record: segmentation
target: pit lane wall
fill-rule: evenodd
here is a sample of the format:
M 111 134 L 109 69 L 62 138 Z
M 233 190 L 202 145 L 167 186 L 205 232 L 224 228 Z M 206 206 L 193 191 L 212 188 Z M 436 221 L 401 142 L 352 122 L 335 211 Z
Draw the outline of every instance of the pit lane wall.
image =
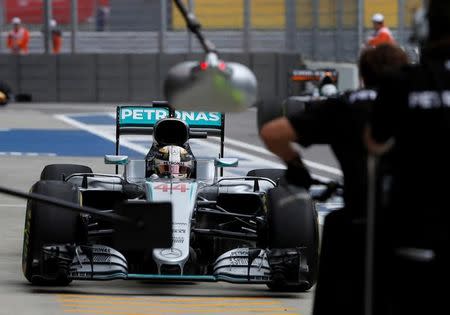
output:
M 6 81 L 12 88 L 14 93 L 24 93 L 31 94 L 33 102 L 148 102 L 155 99 L 162 99 L 162 86 L 164 78 L 171 66 L 185 60 L 200 60 L 201 55 L 179 54 L 79 54 L 43 55 L 33 54 L 22 56 L 8 55 L 4 54 L 0 55 L 0 80 Z M 302 59 L 300 54 L 281 53 L 226 53 L 220 55 L 224 60 L 235 61 L 245 64 L 253 70 L 259 80 L 261 97 L 285 97 L 288 92 L 288 71 L 302 65 Z

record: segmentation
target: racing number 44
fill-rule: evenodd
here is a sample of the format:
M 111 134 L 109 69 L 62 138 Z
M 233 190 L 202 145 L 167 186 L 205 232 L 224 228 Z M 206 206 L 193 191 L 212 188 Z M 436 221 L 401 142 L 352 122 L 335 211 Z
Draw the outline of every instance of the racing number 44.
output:
M 161 190 L 164 192 L 169 192 L 170 190 L 175 191 L 179 191 L 183 193 L 188 191 L 189 189 L 188 185 L 187 185 L 184 183 L 177 184 L 171 185 L 167 183 L 163 183 L 165 184 L 160 184 L 154 187 L 155 190 Z

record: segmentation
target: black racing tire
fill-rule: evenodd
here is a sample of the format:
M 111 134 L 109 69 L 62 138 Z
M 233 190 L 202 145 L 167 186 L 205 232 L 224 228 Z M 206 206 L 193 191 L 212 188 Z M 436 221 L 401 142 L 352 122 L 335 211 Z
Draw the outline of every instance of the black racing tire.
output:
M 282 101 L 277 98 L 273 98 L 271 99 L 264 100 L 258 103 L 257 108 L 257 124 L 258 130 L 261 130 L 262 126 L 266 123 L 277 118 L 282 117 L 283 114 L 281 105 Z
M 24 237 L 22 257 L 22 267 L 25 278 L 30 282 L 37 285 L 68 285 L 71 281 L 66 274 L 60 274 L 54 279 L 45 279 L 40 276 L 41 265 L 40 256 L 42 246 L 46 244 L 75 244 L 79 234 L 80 218 L 79 214 L 62 209 L 56 206 L 51 206 L 35 201 L 30 200 L 27 204 L 24 233 Z M 31 192 L 59 199 L 77 204 L 80 204 L 80 195 L 76 186 L 70 183 L 59 181 L 39 181 L 31 187 Z
M 261 130 L 262 126 L 266 123 L 277 118 L 290 116 L 297 113 L 301 112 L 305 110 L 305 98 L 293 96 L 283 100 L 274 98 L 262 101 L 258 104 L 257 115 L 257 122 L 258 130 Z
M 284 285 L 280 284 L 276 285 L 272 284 L 268 285 L 270 289 L 279 291 L 302 292 L 309 290 L 316 282 L 317 278 L 319 255 L 319 231 L 317 214 L 312 200 L 309 194 L 305 189 L 296 187 L 281 185 L 269 191 L 268 198 L 267 231 L 267 238 L 268 248 L 278 248 L 276 249 L 289 248 L 306 247 L 305 251 L 309 269 L 309 271 L 306 276 L 307 284 L 289 285 Z M 298 199 L 286 204 L 282 207 L 278 206 L 278 201 L 298 195 Z
M 285 181 L 285 175 L 286 169 L 253 169 L 255 170 L 250 170 L 247 174 L 247 176 L 254 177 L 262 177 L 270 179 L 277 183 L 284 183 Z
M 93 172 L 91 168 L 87 166 L 75 164 L 51 164 L 46 166 L 45 166 L 41 174 L 40 180 L 61 180 L 65 177 L 69 176 L 76 173 L 91 173 Z
M 291 96 L 284 100 L 281 105 L 282 115 L 285 116 L 290 116 L 301 112 L 305 110 L 305 103 L 304 98 L 295 96 Z
M 313 286 L 308 283 L 302 284 L 294 284 L 288 285 L 282 284 L 268 283 L 267 286 L 271 291 L 276 292 L 285 292 L 300 293 L 308 291 Z

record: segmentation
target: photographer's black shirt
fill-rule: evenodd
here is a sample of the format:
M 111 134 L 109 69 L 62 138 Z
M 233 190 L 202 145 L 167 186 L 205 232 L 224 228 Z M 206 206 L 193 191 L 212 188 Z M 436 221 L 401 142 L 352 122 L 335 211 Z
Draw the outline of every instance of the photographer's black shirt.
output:
M 448 221 L 450 210 L 448 204 L 450 169 L 450 61 L 442 58 L 422 65 L 404 67 L 399 71 L 388 75 L 380 87 L 379 94 L 371 119 L 372 135 L 377 142 L 383 143 L 392 138 L 394 142 L 393 158 L 393 212 L 398 222 L 405 222 L 404 229 L 410 227 L 410 235 L 415 234 L 419 239 L 424 230 L 434 230 L 439 233 L 435 225 Z M 416 229 L 420 226 L 426 228 Z
M 346 93 L 339 97 L 329 99 L 322 101 L 309 103 L 305 110 L 294 115 L 288 117 L 297 134 L 299 143 L 306 147 L 313 144 L 329 144 L 334 152 L 343 172 L 344 180 L 344 198 L 346 211 L 350 212 L 352 218 L 364 218 L 367 200 L 367 151 L 363 139 L 364 129 L 368 121 L 369 113 L 377 94 L 374 90 L 360 90 Z

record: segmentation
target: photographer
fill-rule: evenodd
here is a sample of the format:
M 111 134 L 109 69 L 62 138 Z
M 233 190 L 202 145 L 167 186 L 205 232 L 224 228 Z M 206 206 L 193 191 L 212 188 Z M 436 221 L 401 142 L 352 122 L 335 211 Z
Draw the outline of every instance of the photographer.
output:
M 416 23 L 416 36 L 422 43 L 422 59 L 419 65 L 405 67 L 387 76 L 380 87 L 379 94 L 371 119 L 371 131 L 369 131 L 368 146 L 372 152 L 383 153 L 392 147 L 392 183 L 390 191 L 390 202 L 378 226 L 376 236 L 376 275 L 382 276 L 383 288 L 376 291 L 382 296 L 378 303 L 386 303 L 381 310 L 381 314 L 437 314 L 447 309 L 446 301 L 448 289 L 444 289 L 448 284 L 449 277 L 450 221 L 450 213 L 448 203 L 448 178 L 450 178 L 450 154 L 447 147 L 450 142 L 450 2 L 446 0 L 431 0 L 423 14 L 418 13 Z
M 341 96 L 308 104 L 305 110 L 286 118 L 279 118 L 269 122 L 262 127 L 260 134 L 269 149 L 289 164 L 293 160 L 298 159 L 298 154 L 291 146 L 291 142 L 296 142 L 304 146 L 315 144 L 330 144 L 341 166 L 344 177 L 344 193 L 345 209 L 332 212 L 326 217 L 323 234 L 321 259 L 313 314 L 361 314 L 363 310 L 364 238 L 364 223 L 366 212 L 367 153 L 363 139 L 364 128 L 368 120 L 370 110 L 377 94 L 376 89 L 379 84 L 382 72 L 407 63 L 408 59 L 406 55 L 399 47 L 385 44 L 374 48 L 368 48 L 360 55 L 359 68 L 365 89 L 345 93 Z

